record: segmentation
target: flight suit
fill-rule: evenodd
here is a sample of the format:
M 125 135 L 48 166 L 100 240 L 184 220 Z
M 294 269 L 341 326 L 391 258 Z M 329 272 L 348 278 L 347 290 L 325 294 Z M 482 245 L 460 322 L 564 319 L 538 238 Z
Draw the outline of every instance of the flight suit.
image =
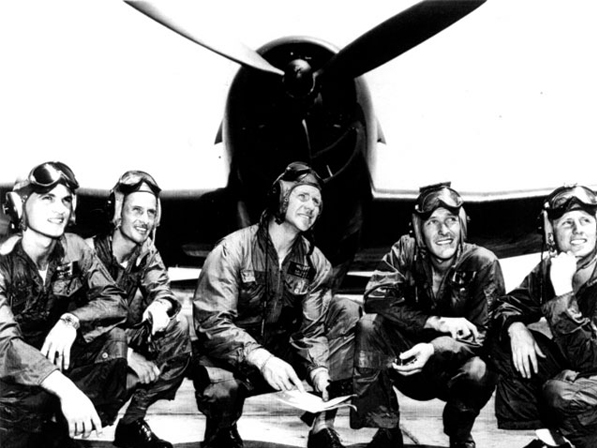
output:
M 245 398 L 254 395 L 273 391 L 256 367 L 246 361 L 252 351 L 262 348 L 291 364 L 302 380 L 316 369 L 327 368 L 338 395 L 343 393 L 342 385 L 350 385 L 353 357 L 354 327 L 359 318 L 360 306 L 350 299 L 333 298 L 330 287 L 332 282 L 331 265 L 316 247 L 309 253 L 310 243 L 303 237 L 299 237 L 281 266 L 265 225 L 254 225 L 233 233 L 220 241 L 205 261 L 194 297 L 194 318 L 200 353 L 195 354 L 194 379 L 198 407 L 208 418 L 206 441 L 215 436 L 215 432 L 234 426 L 241 415 Z
M 477 415 L 490 398 L 495 386 L 495 375 L 488 369 L 485 344 L 489 323 L 489 310 L 492 302 L 504 292 L 503 277 L 499 263 L 493 252 L 465 242 L 458 250 L 455 263 L 450 269 L 436 296 L 432 292 L 432 275 L 428 252 L 417 248 L 414 238 L 404 235 L 384 257 L 367 285 L 365 296 L 365 315 L 357 326 L 354 379 L 354 391 L 357 395 L 353 402 L 357 409 L 351 412 L 351 424 L 352 428 L 373 427 L 392 429 L 398 427 L 400 414 L 394 386 L 409 397 L 419 400 L 438 398 L 447 402 L 443 413 L 444 432 L 453 440 L 467 440 Z M 476 326 L 479 334 L 477 340 L 456 340 L 449 335 L 423 328 L 430 316 L 463 317 Z M 392 369 L 391 365 L 401 353 L 422 342 L 433 344 L 434 353 L 419 374 L 402 376 Z
M 551 260 L 547 259 L 539 263 L 517 288 L 498 300 L 494 314 L 496 337 L 492 352 L 499 374 L 495 405 L 495 410 L 499 429 L 524 429 L 546 427 L 556 427 L 579 448 L 597 447 L 597 272 L 593 272 L 592 276 L 577 292 L 556 296 L 548 276 Z M 524 379 L 513 367 L 508 329 L 513 322 L 521 322 L 528 325 L 539 321 L 543 316 L 547 320 L 549 331 L 530 330 L 545 357 L 538 356 L 538 373 L 532 375 L 530 379 Z
M 119 285 L 124 291 L 129 310 L 126 325 L 126 333 L 129 346 L 149 360 L 154 362 L 161 372 L 157 380 L 149 384 L 138 384 L 128 390 L 132 395 L 132 399 L 121 422 L 130 423 L 145 417 L 148 407 L 160 399 L 173 400 L 177 391 L 182 383 L 186 369 L 190 360 L 191 349 L 188 323 L 184 317 L 179 315 L 182 306 L 171 290 L 167 270 L 154 243 L 149 239 L 135 250 L 124 268 L 112 254 L 112 239 L 110 234 L 95 236 L 89 243 L 95 250 L 98 257 Z M 152 336 L 150 323 L 142 321 L 144 311 L 154 300 L 167 300 L 171 305 L 170 322 L 164 331 Z
M 75 235 L 66 233 L 57 243 L 51 253 L 45 281 L 41 276 L 36 266 L 23 249 L 20 240 L 9 253 L 0 257 L 0 438 L 3 442 L 2 446 L 26 446 L 39 440 L 49 445 L 48 434 L 57 431 L 50 428 L 54 419 L 61 421 L 60 405 L 57 397 L 45 391 L 40 385 L 46 377 L 59 368 L 39 352 L 47 335 L 64 313 L 71 313 L 79 319 L 80 327 L 71 350 L 71 367 L 64 373 L 91 399 L 104 425 L 112 424 L 126 397 L 126 341 L 124 333 L 118 326 L 126 320 L 127 310 L 120 291 L 102 265 L 82 239 Z

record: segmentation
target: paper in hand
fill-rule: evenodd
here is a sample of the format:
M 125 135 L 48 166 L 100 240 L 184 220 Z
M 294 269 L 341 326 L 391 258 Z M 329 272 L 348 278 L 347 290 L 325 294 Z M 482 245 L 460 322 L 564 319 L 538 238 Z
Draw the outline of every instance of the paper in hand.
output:
M 351 407 L 357 409 L 349 402 L 354 395 L 348 395 L 334 398 L 328 401 L 324 401 L 319 397 L 311 393 L 305 392 L 304 393 L 297 390 L 290 391 L 282 391 L 271 394 L 281 402 L 299 409 L 316 414 L 322 412 L 333 409 L 344 407 Z

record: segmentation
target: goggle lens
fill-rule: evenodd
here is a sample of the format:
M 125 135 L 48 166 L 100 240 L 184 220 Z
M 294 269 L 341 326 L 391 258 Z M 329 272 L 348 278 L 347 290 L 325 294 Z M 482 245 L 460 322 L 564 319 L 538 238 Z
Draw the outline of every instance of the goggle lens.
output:
M 150 175 L 142 171 L 129 171 L 122 176 L 119 180 L 117 184 L 117 188 L 124 193 L 129 193 L 137 190 L 139 186 L 143 183 L 147 184 L 153 193 L 154 195 L 158 196 L 161 191 L 154 178 Z
M 64 181 L 69 188 L 73 189 L 77 189 L 79 185 L 72 170 L 66 165 L 60 162 L 46 162 L 34 168 L 29 174 L 28 179 L 31 184 L 42 187 L 50 187 L 62 181 Z
M 463 205 L 463 200 L 457 192 L 447 187 L 442 187 L 442 188 L 425 193 L 419 198 L 418 203 L 415 208 L 418 213 L 425 214 L 429 214 L 440 207 L 446 208 L 452 212 L 457 212 L 459 208 Z
M 316 181 L 320 187 L 323 185 L 323 182 L 319 175 L 309 166 L 301 162 L 294 162 L 289 164 L 280 179 L 289 182 L 295 182 L 301 179 L 303 176 L 311 174 L 316 180 Z
M 561 208 L 567 205 L 570 201 L 575 200 L 580 203 L 589 206 L 597 206 L 597 197 L 594 192 L 591 191 L 584 187 L 577 186 L 572 188 L 568 188 L 556 194 L 549 202 L 550 207 L 553 209 Z
M 591 190 L 582 186 L 575 186 L 571 187 L 562 187 L 553 193 L 546 203 L 546 208 L 552 217 L 556 217 L 560 216 L 566 212 L 575 208 L 575 206 L 592 211 L 597 210 L 597 195 Z

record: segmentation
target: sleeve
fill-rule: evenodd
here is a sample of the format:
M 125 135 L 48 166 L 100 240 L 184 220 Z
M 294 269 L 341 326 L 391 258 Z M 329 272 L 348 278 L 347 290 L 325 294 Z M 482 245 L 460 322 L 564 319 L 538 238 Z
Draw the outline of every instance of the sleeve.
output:
M 507 336 L 508 329 L 513 322 L 521 322 L 526 325 L 538 321 L 544 316 L 541 309 L 542 295 L 543 288 L 551 288 L 550 282 L 542 282 L 543 272 L 544 272 L 543 263 L 539 263 L 525 278 L 520 285 L 508 293 L 499 298 L 495 303 L 491 312 L 492 325 L 498 337 L 502 339 Z
M 321 367 L 328 368 L 329 347 L 326 335 L 325 323 L 332 296 L 331 286 L 332 276 L 331 264 L 325 258 L 322 253 L 317 250 L 313 254 L 316 274 L 308 294 L 303 303 L 303 317 L 299 331 L 291 336 L 291 344 L 298 355 L 303 361 L 308 372 Z
M 6 277 L 0 270 L 0 378 L 4 381 L 29 386 L 39 386 L 47 376 L 57 369 L 48 359 L 43 356 L 39 350 L 26 343 L 23 339 L 19 327 L 14 318 L 6 293 Z
M 171 289 L 170 285 L 170 281 L 166 267 L 157 249 L 152 248 L 143 276 L 140 287 L 141 292 L 146 299 L 148 305 L 156 300 L 167 300 L 171 305 L 171 309 L 168 315 L 173 319 L 180 311 L 182 306 Z
M 245 362 L 245 358 L 251 351 L 262 347 L 247 331 L 235 325 L 235 320 L 238 315 L 239 277 L 241 256 L 239 247 L 229 241 L 224 240 L 215 247 L 205 260 L 197 285 L 193 301 L 193 312 L 195 331 L 201 339 L 203 347 L 210 356 L 223 360 L 236 367 Z
M 597 374 L 597 327 L 591 319 L 581 313 L 574 293 L 570 293 L 555 297 L 543 304 L 542 309 L 550 326 L 554 340 L 571 363 L 574 370 L 585 374 L 589 373 L 593 375 Z M 589 300 L 596 300 L 592 296 Z
M 367 284 L 364 299 L 364 308 L 366 313 L 378 313 L 402 329 L 412 332 L 421 332 L 429 316 L 417 307 L 413 305 L 411 300 L 407 297 L 406 290 L 408 286 L 409 278 L 412 278 L 412 272 L 410 272 L 414 257 L 414 240 L 408 237 L 402 237 L 383 258 Z
M 80 256 L 79 260 L 82 279 L 86 282 L 88 298 L 84 305 L 69 311 L 79 319 L 82 335 L 88 343 L 126 321 L 128 311 L 123 291 L 117 286 L 104 266 L 91 249 L 81 239 L 81 244 L 75 244 L 73 249 L 79 251 Z

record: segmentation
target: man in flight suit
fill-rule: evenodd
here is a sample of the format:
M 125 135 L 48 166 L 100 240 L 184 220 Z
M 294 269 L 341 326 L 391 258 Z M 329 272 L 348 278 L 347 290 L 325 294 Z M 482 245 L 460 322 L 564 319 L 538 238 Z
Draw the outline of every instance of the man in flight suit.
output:
M 414 236 L 404 235 L 384 257 L 367 285 L 365 299 L 366 314 L 358 323 L 355 359 L 354 386 L 356 411 L 351 413 L 351 427 L 380 427 L 370 444 L 370 448 L 397 448 L 403 446 L 399 422 L 400 413 L 394 387 L 413 399 L 422 400 L 438 398 L 446 402 L 443 414 L 444 432 L 449 436 L 450 448 L 475 448 L 471 431 L 477 415 L 490 398 L 495 386 L 495 375 L 488 370 L 485 345 L 489 322 L 490 304 L 504 292 L 503 276 L 498 260 L 492 252 L 466 242 L 467 218 L 460 195 L 446 183 L 422 188 L 411 219 Z
M 597 195 L 588 187 L 574 185 L 557 188 L 546 199 L 541 213 L 545 245 L 548 253 L 517 287 L 499 300 L 494 315 L 496 338 L 493 352 L 499 372 L 495 404 L 498 427 L 504 429 L 525 429 L 546 427 L 563 446 L 570 446 L 562 435 L 579 448 L 592 448 L 597 446 L 597 270 Z M 546 319 L 549 331 L 533 325 L 542 319 Z M 543 443 L 536 439 L 528 447 L 544 447 Z
M 126 342 L 124 331 L 117 327 L 126 320 L 127 310 L 120 290 L 97 258 L 81 238 L 64 230 L 74 220 L 77 180 L 69 167 L 60 162 L 47 162 L 33 168 L 26 179 L 17 183 L 6 199 L 6 210 L 22 232 L 22 237 L 14 237 L 12 249 L 0 257 L 0 441 L 3 448 L 30 447 L 76 447 L 72 437 L 80 435 L 87 438 L 93 429 L 101 434 L 102 426 L 112 424 L 126 397 Z
M 313 242 L 311 231 L 322 210 L 322 181 L 313 169 L 303 163 L 294 162 L 272 184 L 268 204 L 259 223 L 232 233 L 219 242 L 207 258 L 199 278 L 194 299 L 194 321 L 202 352 L 197 354 L 194 378 L 198 408 L 207 418 L 203 448 L 238 448 L 244 445 L 235 425 L 242 414 L 245 399 L 253 395 L 280 390 L 305 390 L 301 380 L 306 378 L 317 394 L 328 400 L 330 390 L 342 390 L 341 384 L 351 384 L 354 329 L 360 310 L 356 303 L 348 299 L 332 298 L 332 266 Z M 316 416 L 308 438 L 308 448 L 343 447 L 333 426 L 335 411 L 327 411 Z
M 155 435 L 145 420 L 148 408 L 159 399 L 173 399 L 184 378 L 184 374 L 190 359 L 191 350 L 188 323 L 180 313 L 181 306 L 171 289 L 167 270 L 155 245 L 153 236 L 160 221 L 161 209 L 159 194 L 161 190 L 152 176 L 142 171 L 132 170 L 124 173 L 110 192 L 107 208 L 113 228 L 108 232 L 87 240 L 88 244 L 95 249 L 97 255 L 124 292 L 129 309 L 126 332 L 129 345 L 128 352 L 128 364 L 133 381 L 128 383 L 131 402 L 116 428 L 114 445 L 124 448 L 172 448 L 172 444 Z

